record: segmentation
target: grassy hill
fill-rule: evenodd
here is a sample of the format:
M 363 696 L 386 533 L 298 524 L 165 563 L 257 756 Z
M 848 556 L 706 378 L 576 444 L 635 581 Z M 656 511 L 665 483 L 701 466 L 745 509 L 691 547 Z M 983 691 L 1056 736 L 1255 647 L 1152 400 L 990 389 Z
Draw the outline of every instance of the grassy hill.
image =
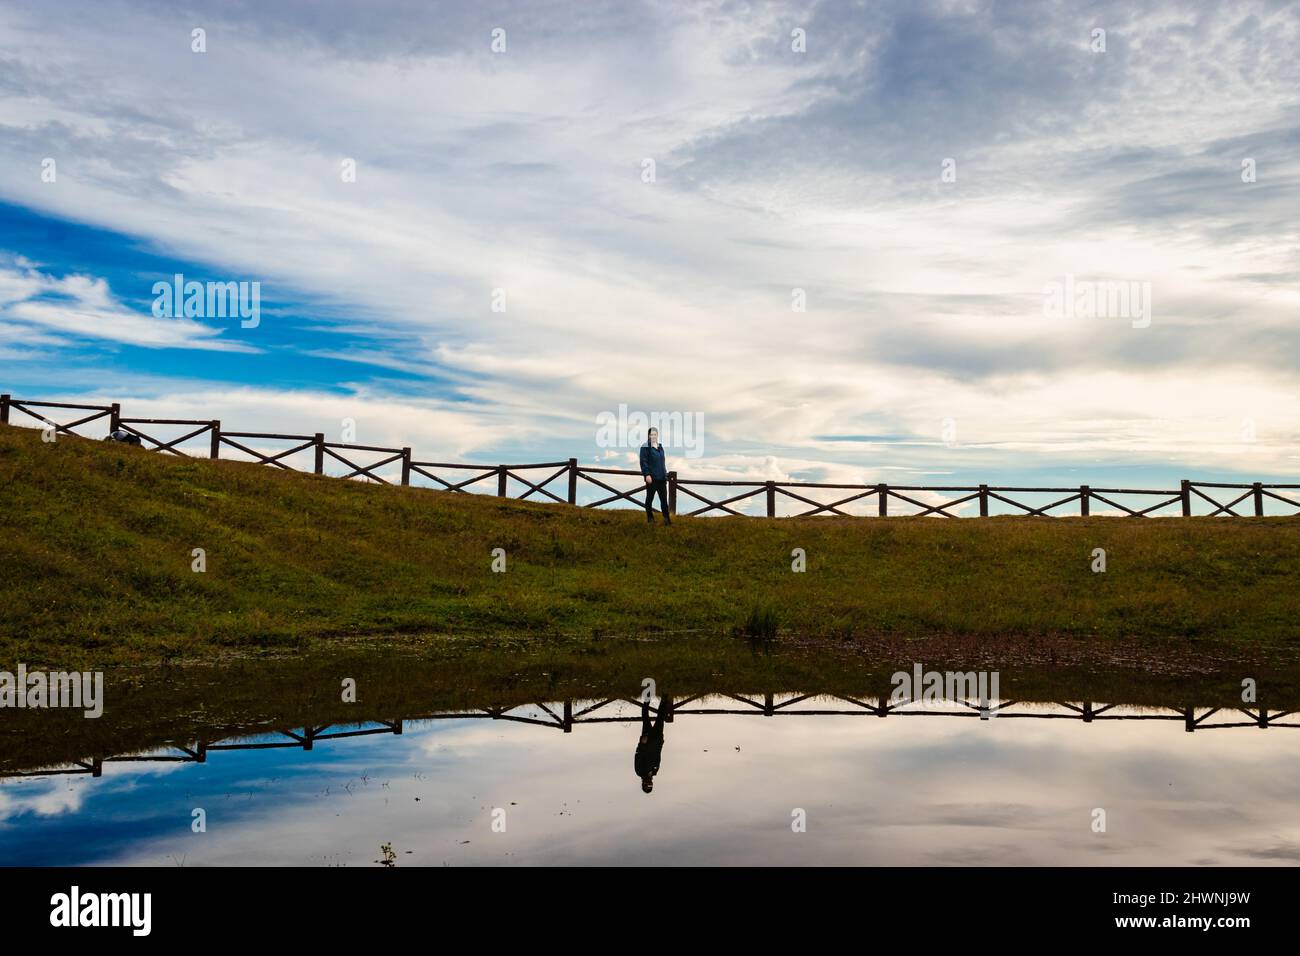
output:
M 838 646 L 956 634 L 964 641 L 1055 638 L 1182 642 L 1287 651 L 1300 647 L 1300 519 L 1229 519 L 741 519 L 679 518 L 672 528 L 648 527 L 639 512 L 587 510 L 409 488 L 389 488 L 226 461 L 189 460 L 68 436 L 46 445 L 37 431 L 0 425 L 0 664 L 144 663 L 265 650 L 309 652 L 350 637 L 451 639 L 470 636 L 508 646 L 539 638 L 726 636 L 776 620 L 781 640 L 827 638 Z M 1092 549 L 1107 550 L 1107 573 L 1090 571 Z M 807 572 L 790 571 L 794 547 L 807 551 Z M 492 549 L 506 549 L 507 572 L 492 573 Z M 194 548 L 206 551 L 206 572 L 190 570 Z

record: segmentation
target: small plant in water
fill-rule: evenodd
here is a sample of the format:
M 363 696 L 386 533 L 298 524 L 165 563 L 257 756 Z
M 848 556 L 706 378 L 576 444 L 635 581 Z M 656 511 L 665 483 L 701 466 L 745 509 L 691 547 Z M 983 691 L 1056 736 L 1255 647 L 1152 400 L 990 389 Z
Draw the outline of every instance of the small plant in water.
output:
M 769 642 L 775 639 L 779 628 L 779 620 L 775 608 L 766 604 L 756 604 L 751 607 L 748 618 L 739 629 L 741 634 L 753 641 Z

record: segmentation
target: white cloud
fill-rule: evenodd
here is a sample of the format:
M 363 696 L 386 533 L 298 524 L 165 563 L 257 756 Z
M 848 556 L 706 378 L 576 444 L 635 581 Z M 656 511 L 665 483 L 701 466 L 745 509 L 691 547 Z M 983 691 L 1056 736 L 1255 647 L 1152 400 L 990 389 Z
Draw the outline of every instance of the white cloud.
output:
M 185 318 L 157 318 L 130 310 L 116 300 L 104 279 L 76 274 L 61 277 L 49 276 L 28 264 L 18 263 L 12 267 L 0 267 L 0 315 L 5 321 L 0 327 L 0 340 L 27 345 L 55 345 L 67 339 L 58 335 L 86 337 L 151 348 L 185 348 L 206 350 L 252 352 L 257 351 L 248 345 L 219 339 L 222 330 Z
M 355 314 L 393 336 L 394 349 L 313 349 L 378 368 L 448 375 L 477 408 L 438 407 L 432 419 L 412 417 L 412 403 L 371 392 L 354 398 L 411 427 L 402 445 L 439 433 L 465 452 L 499 441 L 581 441 L 594 414 L 619 403 L 706 413 L 714 455 L 778 451 L 786 469 L 862 457 L 864 446 L 819 446 L 811 436 L 860 433 L 931 438 L 944 417 L 958 418 L 964 466 L 1111 461 L 1228 469 L 1242 465 L 1240 444 L 1216 438 L 1242 415 L 1274 423 L 1248 466 L 1284 469 L 1296 446 L 1295 295 L 1283 280 L 1259 284 L 1242 275 L 1297 272 L 1294 232 L 1277 233 L 1267 210 L 1300 194 L 1293 125 L 1300 77 L 1283 50 L 1300 32 L 1294 10 L 1240 3 L 1223 16 L 1173 6 L 1142 13 L 1107 5 L 1108 53 L 1088 54 L 1084 22 L 1046 14 L 1003 23 L 977 6 L 920 7 L 912 19 L 760 3 L 742 18 L 723 6 L 529 11 L 508 7 L 512 52 L 493 57 L 482 21 L 456 8 L 405 38 L 384 19 L 372 38 L 353 38 L 328 14 L 306 26 L 267 12 L 251 32 L 233 11 L 209 24 L 209 54 L 190 54 L 187 33 L 156 11 L 91 6 L 56 24 L 34 9 L 10 8 L 0 23 L 19 40 L 0 86 L 0 196 L 141 237 L 173 253 Z M 93 280 L 61 279 L 70 307 L 33 299 L 31 277 L 0 274 L 11 317 L 50 335 L 99 335 L 140 345 L 233 348 L 196 323 L 133 319 Z M 1151 281 L 1157 310 L 1151 329 L 1047 322 L 1041 312 L 1043 283 L 1067 274 Z M 948 468 L 955 457 L 941 446 L 881 444 L 863 468 Z M 1237 177 L 1238 153 L 1258 154 L 1264 176 L 1254 193 Z M 788 55 L 791 24 L 809 28 L 809 55 Z M 39 182 L 40 156 L 59 157 L 59 183 Z M 939 161 L 957 153 L 958 183 L 939 183 Z M 268 386 L 281 405 L 286 422 L 302 412 L 292 395 Z M 342 158 L 358 159 L 358 182 L 340 182 Z M 640 182 L 642 158 L 657 160 L 658 183 Z M 790 311 L 791 288 L 807 290 L 808 312 Z M 492 289 L 507 291 L 507 313 L 490 311 Z M 1036 44 L 994 43 L 994 36 L 1036 37 Z

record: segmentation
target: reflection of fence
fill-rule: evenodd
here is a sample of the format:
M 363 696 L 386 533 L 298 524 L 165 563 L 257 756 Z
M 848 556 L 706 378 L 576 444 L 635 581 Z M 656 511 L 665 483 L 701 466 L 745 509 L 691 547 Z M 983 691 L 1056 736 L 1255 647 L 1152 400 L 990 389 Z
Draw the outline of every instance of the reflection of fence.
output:
M 19 400 L 0 394 L 0 423 L 8 423 L 14 409 L 64 434 L 106 418 L 109 432 L 120 427 L 139 437 L 146 448 L 186 456 L 182 446 L 199 440 L 202 453 L 191 445 L 189 454 L 215 459 L 238 451 L 240 459 L 282 468 L 324 474 L 327 460 L 343 466 L 341 477 L 404 485 L 423 479 L 436 489 L 460 493 L 486 490 L 499 496 L 584 506 L 641 505 L 645 489 L 639 470 L 582 466 L 576 459 L 528 464 L 471 464 L 414 460 L 412 449 L 327 442 L 322 432 L 309 435 L 224 431 L 219 420 L 122 418 L 119 404 L 101 406 Z M 1093 515 L 1094 504 L 1131 518 L 1157 515 L 1262 516 L 1268 513 L 1300 516 L 1300 484 L 1228 483 L 1182 481 L 1177 489 L 989 486 L 924 486 L 682 478 L 675 471 L 668 474 L 669 509 L 676 514 L 681 500 L 687 515 L 744 515 L 751 506 L 767 517 L 849 516 L 848 506 L 874 506 L 874 515 L 959 517 L 959 509 L 974 508 L 982 518 L 994 513 L 1042 517 L 1066 514 Z M 91 413 L 66 423 L 54 422 L 37 408 L 82 410 Z M 160 426 L 190 430 L 170 438 L 145 431 Z M 630 477 L 634 485 L 620 489 L 614 482 Z M 832 500 L 822 502 L 811 496 L 828 492 Z M 310 453 L 310 466 L 300 457 Z
M 966 700 L 942 701 L 948 707 L 917 706 L 919 702 L 891 703 L 887 697 L 855 697 L 807 694 L 783 697 L 768 692 L 760 699 L 738 695 L 699 695 L 649 708 L 656 713 L 665 706 L 665 723 L 681 716 L 847 717 L 945 717 L 1004 720 L 1009 719 L 1075 720 L 1085 723 L 1108 721 L 1181 721 L 1187 733 L 1214 729 L 1300 727 L 1300 712 L 1237 708 L 1157 707 L 1151 712 L 1135 712 L 1121 705 L 1090 702 L 1055 702 L 1035 705 L 1037 710 L 1015 710 L 1029 706 L 1026 702 L 1000 701 L 985 708 Z M 407 722 L 442 720 L 502 720 L 569 732 L 583 724 L 640 722 L 640 701 L 629 698 L 609 698 L 591 701 L 540 702 L 526 706 L 417 714 L 390 721 L 373 721 L 374 726 L 331 731 L 332 724 L 276 731 L 272 740 L 229 742 L 234 737 L 203 738 L 185 745 L 172 745 L 172 753 L 136 754 L 87 758 L 59 768 L 0 773 L 0 777 L 31 777 L 87 774 L 100 777 L 105 763 L 205 763 L 210 752 L 295 748 L 311 752 L 318 741 L 382 734 L 401 735 Z M 638 713 L 612 714 L 606 709 L 615 704 L 630 704 Z M 741 706 L 711 706 L 714 700 Z M 830 706 L 799 707 L 809 701 Z M 1245 720 L 1224 719 L 1236 715 L 1244 716 Z

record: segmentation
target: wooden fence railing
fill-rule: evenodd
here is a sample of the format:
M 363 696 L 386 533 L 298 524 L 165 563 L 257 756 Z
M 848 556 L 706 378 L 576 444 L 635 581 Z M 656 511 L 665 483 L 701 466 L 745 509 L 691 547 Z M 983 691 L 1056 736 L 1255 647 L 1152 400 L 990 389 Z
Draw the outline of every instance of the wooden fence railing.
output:
M 526 464 L 472 464 L 415 460 L 410 447 L 387 447 L 325 441 L 324 433 L 296 434 L 224 431 L 219 420 L 122 418 L 118 403 L 103 406 L 21 400 L 0 394 L 0 423 L 9 423 L 16 410 L 64 435 L 106 418 L 107 432 L 120 428 L 139 437 L 143 447 L 180 456 L 199 455 L 194 443 L 212 460 L 237 451 L 241 459 L 285 469 L 325 474 L 326 460 L 342 465 L 341 477 L 410 486 L 415 478 L 426 479 L 435 489 L 458 493 L 485 492 L 521 500 L 543 500 L 591 508 L 618 505 L 643 506 L 645 488 L 639 470 L 583 466 L 576 459 Z M 1300 484 L 1226 483 L 1182 480 L 1177 489 L 997 486 L 928 486 L 682 478 L 673 470 L 668 481 L 669 510 L 674 514 L 785 517 L 856 516 L 845 507 L 874 500 L 875 516 L 960 517 L 956 509 L 971 507 L 983 518 L 995 513 L 1045 517 L 1070 513 L 1089 517 L 1095 502 L 1123 516 L 1231 516 L 1300 515 Z M 59 423 L 34 409 L 58 409 L 91 412 L 70 422 Z M 159 427 L 190 429 L 174 437 L 158 436 L 144 430 Z M 813 495 L 829 491 L 834 500 L 818 501 Z M 631 479 L 632 487 L 619 488 L 619 479 Z M 1027 500 L 1025 496 L 1046 496 L 1045 500 Z M 757 514 L 742 509 L 755 505 Z
M 581 725 L 640 722 L 640 702 L 632 698 L 539 702 L 521 707 L 422 712 L 388 720 L 368 720 L 359 724 L 326 724 L 268 731 L 251 741 L 245 732 L 217 730 L 205 737 L 170 744 L 153 752 L 91 756 L 52 767 L 0 771 L 0 779 L 76 775 L 102 776 L 105 763 L 206 763 L 209 754 L 231 751 L 290 749 L 312 752 L 317 742 L 377 735 L 402 735 L 406 729 L 439 720 L 499 720 L 571 733 Z M 656 714 L 665 707 L 665 724 L 683 716 L 802 717 L 935 717 L 993 719 L 974 702 L 962 700 L 944 701 L 952 707 L 915 707 L 916 701 L 892 703 L 888 694 L 875 697 L 766 693 L 759 699 L 737 695 L 698 695 L 650 707 Z M 1181 723 L 1185 733 L 1218 729 L 1300 728 L 1296 711 L 1285 710 L 1166 705 L 1139 710 L 1121 705 L 1081 701 L 1027 702 L 1006 700 L 988 708 L 997 719 L 1070 720 L 1089 724 L 1116 721 L 1157 721 Z M 609 713 L 611 705 L 620 706 L 619 713 Z

